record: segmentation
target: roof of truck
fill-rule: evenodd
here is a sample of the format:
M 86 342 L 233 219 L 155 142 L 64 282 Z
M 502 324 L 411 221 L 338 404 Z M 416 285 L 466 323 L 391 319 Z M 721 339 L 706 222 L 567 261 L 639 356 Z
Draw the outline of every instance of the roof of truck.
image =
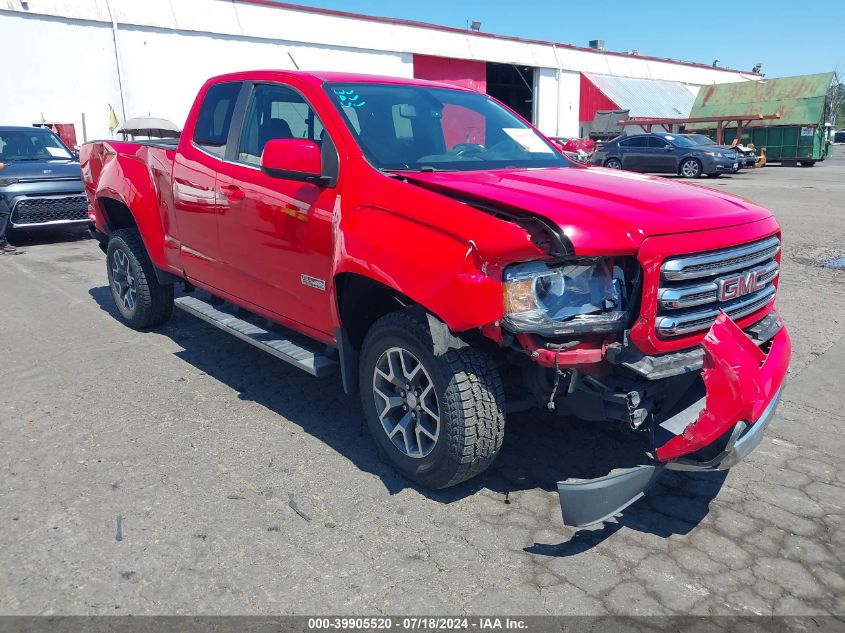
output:
M 224 74 L 213 78 L 214 81 L 254 78 L 258 75 L 274 75 L 278 77 L 294 77 L 313 81 L 321 84 L 326 82 L 333 83 L 382 83 L 404 85 L 419 85 L 454 89 L 459 90 L 470 90 L 451 84 L 413 78 L 386 76 L 358 73 L 353 73 L 329 71 L 300 71 L 277 69 L 256 69 Z

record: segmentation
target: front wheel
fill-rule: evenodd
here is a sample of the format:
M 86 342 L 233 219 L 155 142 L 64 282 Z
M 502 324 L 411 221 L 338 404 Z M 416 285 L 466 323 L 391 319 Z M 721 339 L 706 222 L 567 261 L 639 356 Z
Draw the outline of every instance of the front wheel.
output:
M 505 423 L 505 398 L 501 380 L 490 358 L 474 348 L 450 349 L 436 356 L 428 324 L 406 311 L 385 315 L 373 325 L 365 339 L 361 355 L 359 378 L 363 409 L 371 433 L 382 455 L 404 476 L 428 488 L 437 489 L 455 485 L 484 471 L 495 459 L 503 442 Z
M 138 231 L 134 229 L 122 229 L 110 234 L 107 251 L 107 271 L 113 299 L 124 321 L 132 328 L 141 329 L 160 325 L 169 319 L 172 313 L 174 300 L 173 284 L 160 284 Z
M 683 160 L 680 166 L 680 174 L 686 178 L 700 178 L 702 174 L 702 165 L 697 159 L 691 158 Z

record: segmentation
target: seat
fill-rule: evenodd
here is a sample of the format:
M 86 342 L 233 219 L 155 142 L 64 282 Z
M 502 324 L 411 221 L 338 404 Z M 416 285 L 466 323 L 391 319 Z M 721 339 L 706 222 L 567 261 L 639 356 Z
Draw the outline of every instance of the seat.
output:
M 284 119 L 276 118 L 270 118 L 263 123 L 259 128 L 259 147 L 256 155 L 260 156 L 266 144 L 269 140 L 280 139 L 287 139 L 294 138 L 290 126 Z

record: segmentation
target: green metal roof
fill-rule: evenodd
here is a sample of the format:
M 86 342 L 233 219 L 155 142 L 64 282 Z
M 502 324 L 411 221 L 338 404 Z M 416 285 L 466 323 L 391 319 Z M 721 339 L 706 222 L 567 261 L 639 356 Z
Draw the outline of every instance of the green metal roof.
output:
M 781 114 L 781 119 L 754 121 L 749 126 L 816 125 L 824 122 L 824 107 L 826 95 L 833 78 L 833 72 L 765 80 L 717 84 L 702 87 L 697 96 L 689 117 L 726 116 L 744 114 Z M 711 129 L 716 127 L 715 123 L 688 124 L 687 129 Z

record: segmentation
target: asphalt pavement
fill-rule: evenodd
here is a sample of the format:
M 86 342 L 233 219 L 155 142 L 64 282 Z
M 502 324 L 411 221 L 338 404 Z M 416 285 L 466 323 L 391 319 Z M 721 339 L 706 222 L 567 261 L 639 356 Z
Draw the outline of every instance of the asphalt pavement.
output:
M 563 474 L 602 460 L 616 446 L 614 437 L 528 415 L 511 416 L 501 457 L 487 473 L 456 488 L 432 494 L 411 485 L 380 460 L 364 427 L 357 399 L 344 395 L 337 380 L 317 380 L 179 311 L 161 330 L 140 333 L 117 321 L 107 285 L 104 257 L 94 241 L 67 234 L 23 236 L 20 253 L 0 260 L 0 614 L 745 614 L 841 614 L 845 613 L 845 271 L 824 264 L 845 255 L 845 157 L 840 146 L 834 158 L 811 168 L 771 167 L 698 183 L 739 194 L 772 209 L 783 226 L 784 256 L 778 305 L 793 335 L 794 355 L 783 403 L 760 448 L 726 475 L 668 475 L 648 497 L 602 526 L 578 531 L 562 526 L 554 484 Z

